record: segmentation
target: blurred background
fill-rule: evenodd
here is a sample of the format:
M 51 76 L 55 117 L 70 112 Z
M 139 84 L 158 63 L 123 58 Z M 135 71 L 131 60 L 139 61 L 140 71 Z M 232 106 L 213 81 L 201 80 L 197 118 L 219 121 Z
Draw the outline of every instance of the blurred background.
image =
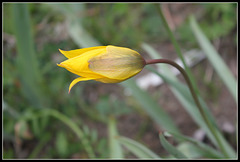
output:
M 162 57 L 178 62 L 178 56 L 154 4 L 149 3 L 16 3 L 2 3 L 3 7 L 3 79 L 3 109 L 2 113 L 3 117 L 3 158 L 107 158 L 114 157 L 114 151 L 119 149 L 114 136 L 124 136 L 140 143 L 161 157 L 169 155 L 159 141 L 158 132 L 169 128 L 164 122 L 171 123 L 170 127 L 188 136 L 213 146 L 211 140 L 206 136 L 205 132 L 194 119 L 193 115 L 186 110 L 185 106 L 172 90 L 170 86 L 157 78 L 149 76 L 150 71 L 145 69 L 138 75 L 120 84 L 105 84 L 93 81 L 81 82 L 74 86 L 70 94 L 67 93 L 69 85 L 77 76 L 56 65 L 66 59 L 57 49 L 69 50 L 100 45 L 113 45 L 130 48 L 136 50 L 146 59 L 151 59 L 151 50 L 155 50 Z M 213 63 L 208 60 L 194 35 L 193 30 L 189 22 L 189 16 L 193 15 L 202 31 L 211 43 L 236 80 L 237 76 L 237 3 L 193 3 L 165 3 L 161 5 L 163 13 L 186 59 L 193 57 L 188 64 L 195 79 L 200 95 L 205 102 L 224 137 L 231 147 L 236 151 L 236 102 L 232 94 L 214 69 Z M 125 146 L 122 153 L 116 153 L 116 157 L 137 158 L 135 154 Z M 179 74 L 178 79 L 185 85 L 183 77 Z M 160 114 L 167 114 L 168 119 L 163 118 Z M 178 143 L 169 140 L 174 146 Z

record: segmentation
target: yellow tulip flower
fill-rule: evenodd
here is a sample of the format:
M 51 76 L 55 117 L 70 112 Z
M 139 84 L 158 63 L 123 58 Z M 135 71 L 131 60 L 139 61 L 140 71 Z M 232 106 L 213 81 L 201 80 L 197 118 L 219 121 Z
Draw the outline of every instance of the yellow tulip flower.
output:
M 139 53 L 135 51 L 128 48 L 112 46 L 111 44 L 107 46 L 100 46 L 80 49 L 68 51 L 59 50 L 62 54 L 68 58 L 68 60 L 64 61 L 57 65 L 64 68 L 73 73 L 80 76 L 71 82 L 69 88 L 69 92 L 76 83 L 80 81 L 92 80 L 99 81 L 105 83 L 117 83 L 125 80 L 139 73 L 147 63 L 145 61 Z

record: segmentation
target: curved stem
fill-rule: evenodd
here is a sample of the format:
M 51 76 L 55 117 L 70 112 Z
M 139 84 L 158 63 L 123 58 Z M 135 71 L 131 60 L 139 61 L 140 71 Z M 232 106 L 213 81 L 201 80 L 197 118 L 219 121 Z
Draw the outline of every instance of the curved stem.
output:
M 203 119 L 214 136 L 219 146 L 219 147 L 226 157 L 227 156 L 228 156 L 225 150 L 223 144 L 222 146 L 221 140 L 220 140 L 218 135 L 217 135 L 215 130 L 214 129 L 213 125 L 212 125 L 204 112 L 203 107 L 202 107 L 196 94 L 189 78 L 187 74 L 183 68 L 176 63 L 170 60 L 164 59 L 156 59 L 152 60 L 148 60 L 146 61 L 146 65 L 151 64 L 160 63 L 164 63 L 169 64 L 173 66 L 179 70 L 184 77 L 189 88 L 193 98 L 196 104 Z

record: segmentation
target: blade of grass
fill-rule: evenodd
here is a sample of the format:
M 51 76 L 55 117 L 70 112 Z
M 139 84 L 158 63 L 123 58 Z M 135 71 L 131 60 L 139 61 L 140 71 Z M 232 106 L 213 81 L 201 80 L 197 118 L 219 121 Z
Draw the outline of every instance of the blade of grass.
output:
M 59 11 L 63 12 L 66 17 L 67 21 L 68 21 L 67 26 L 68 24 L 68 32 L 71 37 L 76 44 L 80 47 L 83 48 L 95 46 L 100 46 L 100 43 L 89 34 L 84 28 L 81 24 L 82 18 L 81 16 L 75 16 L 79 13 L 84 13 L 85 8 L 85 4 L 55 4 L 51 6 L 53 7 L 53 8 L 58 10 Z
M 176 148 L 176 147 L 169 143 L 165 138 L 163 134 L 164 133 L 160 133 L 159 135 L 160 141 L 165 150 L 166 150 L 172 155 L 176 158 L 181 159 L 187 159 L 187 158 L 182 152 L 177 149 Z
M 211 64 L 219 76 L 227 87 L 237 103 L 237 90 L 236 86 L 237 86 L 236 80 L 229 69 L 224 62 L 220 56 L 211 44 L 210 42 L 201 30 L 197 23 L 195 18 L 193 17 L 195 16 L 191 16 L 190 19 L 190 25 L 193 32 L 199 44 L 205 53 L 208 59 L 211 63 Z
M 199 94 L 196 84 L 196 82 L 188 66 L 187 65 L 180 48 L 173 34 L 173 33 L 169 27 L 167 22 L 162 11 L 161 6 L 160 4 L 155 4 L 155 6 L 160 16 L 164 26 L 167 31 L 168 34 L 174 47 L 176 50 L 176 52 L 178 56 L 181 60 L 184 66 L 184 68 L 193 86 L 193 89 L 197 92 L 195 93 Z
M 80 23 L 78 23 L 78 20 L 74 20 L 74 19 L 68 23 L 69 33 L 71 37 L 77 44 L 79 46 L 83 48 L 89 47 L 92 46 L 100 46 L 100 43 L 99 43 L 89 35 L 87 31 L 82 27 Z
M 115 159 L 120 159 L 124 158 L 121 146 L 119 142 L 116 137 L 118 136 L 117 130 L 116 123 L 115 119 L 112 117 L 110 117 L 108 121 L 108 126 L 109 142 L 110 154 L 110 158 Z
M 157 103 L 147 92 L 142 90 L 137 86 L 135 81 L 132 79 L 130 79 L 121 83 L 125 88 L 127 88 L 131 90 L 132 94 L 142 106 L 142 107 L 156 123 L 166 130 L 171 130 L 174 132 L 179 132 L 179 131 L 172 119 L 169 116 Z
M 183 141 L 189 142 L 197 146 L 197 148 L 198 146 L 202 154 L 206 155 L 206 157 L 215 158 L 224 158 L 224 156 L 219 152 L 213 148 L 207 145 L 202 142 L 196 140 L 192 138 L 182 135 L 174 133 L 168 132 L 170 134 L 175 138 L 179 140 L 180 142 L 180 140 Z
M 23 94 L 28 100 L 28 101 L 34 105 L 34 107 L 41 107 L 43 103 L 46 103 L 46 101 L 43 94 L 41 90 L 42 75 L 41 74 L 38 66 L 38 62 L 35 51 L 34 50 L 33 37 L 31 32 L 30 17 L 29 13 L 28 4 L 27 4 L 16 3 L 11 5 L 13 20 L 13 26 L 15 34 L 17 47 L 17 60 L 16 58 L 17 67 L 21 84 L 21 89 Z
M 180 151 L 190 159 L 201 159 L 205 158 L 210 159 L 213 157 L 209 157 L 209 156 L 208 152 L 206 152 L 195 145 L 189 142 L 182 142 L 178 144 L 177 147 L 178 150 L 182 150 Z M 212 158 L 215 159 L 217 158 Z M 219 159 L 218 157 L 217 159 Z
M 161 159 L 160 157 L 143 145 L 138 142 L 133 140 L 126 137 L 119 136 L 121 137 L 117 137 L 117 140 L 131 152 L 136 156 L 141 159 Z

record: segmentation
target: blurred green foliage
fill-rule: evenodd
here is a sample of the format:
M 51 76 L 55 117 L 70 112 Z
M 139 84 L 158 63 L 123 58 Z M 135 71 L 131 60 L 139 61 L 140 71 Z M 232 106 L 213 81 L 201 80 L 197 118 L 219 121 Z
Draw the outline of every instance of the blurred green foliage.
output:
M 91 31 L 93 37 L 103 44 L 106 45 L 110 44 L 119 45 L 135 48 L 138 47 L 143 40 L 147 41 L 154 40 L 159 40 L 159 34 L 162 35 L 161 21 L 158 16 L 156 10 L 152 10 L 153 4 L 136 4 L 118 3 L 110 4 L 106 3 L 106 4 L 95 5 L 93 4 L 89 4 L 89 12 L 93 13 L 84 18 L 83 23 L 84 26 Z M 157 27 L 155 28 L 151 27 L 154 23 Z M 131 13 L 131 16 L 128 14 Z M 160 39 L 162 39 L 161 35 Z
M 236 16 L 236 10 L 237 8 L 236 3 L 210 3 L 208 4 L 201 4 L 201 6 L 204 10 L 205 11 L 200 14 L 201 16 L 199 19 L 199 24 L 208 39 L 212 40 L 223 37 L 232 32 L 236 30 L 237 17 Z M 189 24 L 190 23 L 182 23 L 176 31 L 178 37 L 177 37 L 181 45 L 186 45 L 191 48 L 194 45 L 196 45 L 196 40 L 192 39 L 191 40 L 192 34 L 192 32 L 188 32 L 191 30 Z
M 211 40 L 221 37 L 225 36 L 231 32 L 232 30 L 236 30 L 236 25 L 237 19 L 236 15 L 237 5 L 236 3 L 214 3 L 213 4 L 205 5 L 205 12 L 203 17 L 206 17 L 206 19 L 202 20 L 201 24 L 200 26 L 208 38 Z
M 117 97 L 106 91 L 102 92 L 101 89 L 97 89 L 99 83 L 91 81 L 87 82 L 82 82 L 80 86 L 76 86 L 70 95 L 67 90 L 70 83 L 76 76 L 65 71 L 55 65 L 65 59 L 58 51 L 59 48 L 64 49 L 74 49 L 79 48 L 75 41 L 69 36 L 68 27 L 69 19 L 81 19 L 81 24 L 86 31 L 103 45 L 111 44 L 139 49 L 142 42 L 148 42 L 154 44 L 168 40 L 168 36 L 156 11 L 151 3 L 81 3 L 75 4 L 37 3 L 21 4 L 26 15 L 29 24 L 23 23 L 25 19 L 21 17 L 17 19 L 18 13 L 13 8 L 17 4 L 11 3 L 3 3 L 3 137 L 3 158 L 89 158 L 89 154 L 81 140 L 78 139 L 72 130 L 57 119 L 48 115 L 44 115 L 44 111 L 54 109 L 77 125 L 90 149 L 94 149 L 94 156 L 97 158 L 108 158 L 111 151 L 108 146 L 109 140 L 105 132 L 107 132 L 107 123 L 110 116 L 117 119 L 130 114 L 137 114 L 144 117 L 144 111 L 136 110 L 139 104 L 132 104 L 134 99 L 130 97 L 126 99 L 122 96 L 123 92 L 119 89 Z M 200 25 L 206 33 L 210 40 L 224 36 L 235 30 L 236 22 L 236 4 L 201 4 L 203 8 L 203 18 L 205 19 L 200 20 Z M 187 21 L 175 31 L 180 34 L 178 38 L 182 44 L 189 44 L 189 40 L 193 40 Z M 30 95 L 25 92 L 27 86 L 31 86 L 28 92 L 36 88 L 36 96 Z M 28 58 L 29 54 L 36 58 L 36 67 L 28 66 L 35 63 Z M 30 33 L 30 39 L 25 35 L 16 36 L 16 29 L 19 34 Z M 21 136 L 18 135 L 19 131 L 17 127 L 24 128 Z M 101 128 L 91 127 L 91 124 L 100 124 Z M 28 130 L 32 138 L 28 138 L 24 133 Z M 116 129 L 116 124 L 111 125 L 111 129 Z M 21 29 L 15 24 L 17 20 L 18 25 L 23 25 Z M 112 142 L 116 144 L 115 138 L 112 138 Z M 26 53 L 24 52 L 27 48 L 31 49 Z M 22 157 L 22 152 L 28 152 Z M 17 61 L 20 56 L 21 64 Z M 117 136 L 117 131 L 112 133 Z M 37 106 L 41 110 L 35 110 Z M 22 84 L 29 81 L 29 84 Z M 31 28 L 25 28 L 24 25 Z M 24 48 L 21 43 L 25 44 Z M 42 83 L 38 83 L 40 79 Z

